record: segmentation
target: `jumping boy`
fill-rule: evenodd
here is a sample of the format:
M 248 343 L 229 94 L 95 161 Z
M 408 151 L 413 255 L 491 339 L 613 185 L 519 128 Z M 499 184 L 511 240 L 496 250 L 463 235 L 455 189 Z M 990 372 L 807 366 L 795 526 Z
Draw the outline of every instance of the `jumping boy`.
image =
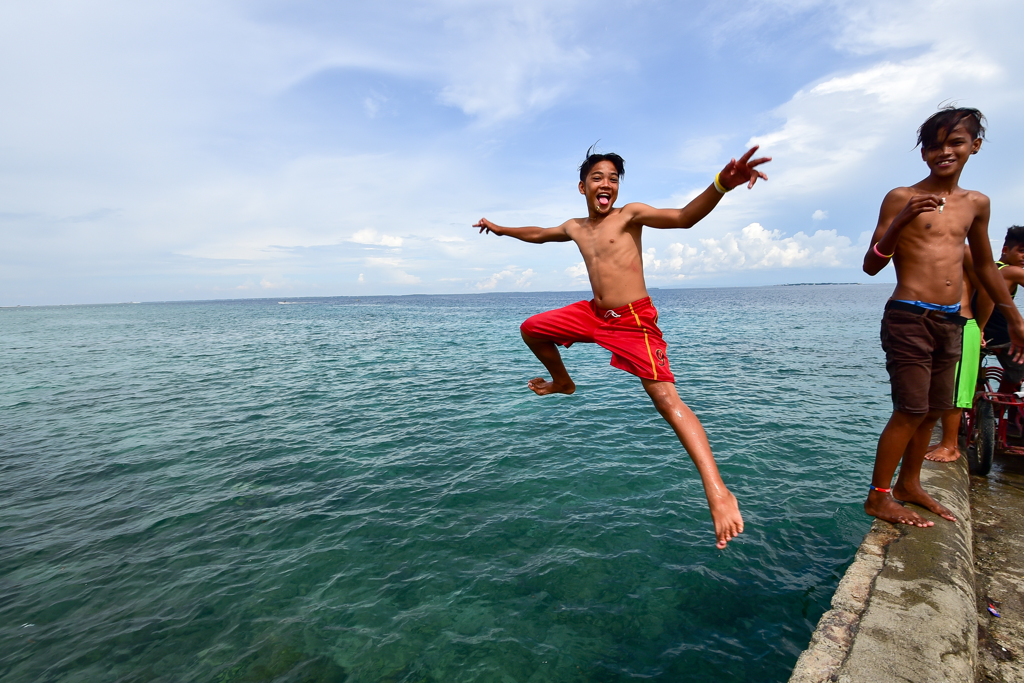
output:
M 922 156 L 930 171 L 929 176 L 911 187 L 899 187 L 889 192 L 882 203 L 878 223 L 864 260 L 864 271 L 873 276 L 893 259 L 898 282 L 882 317 L 881 339 L 890 378 L 894 410 L 878 441 L 872 482 L 864 508 L 869 515 L 891 522 L 926 527 L 934 525 L 900 503 L 913 502 L 952 522 L 957 518 L 931 496 L 921 487 L 920 472 L 933 426 L 942 413 L 953 408 L 955 368 L 960 356 L 962 332 L 958 313 L 961 296 L 965 237 L 969 244 L 978 281 L 1008 321 L 1014 356 L 1019 358 L 1024 346 L 1024 321 L 1014 305 L 992 258 L 988 235 L 990 201 L 984 194 L 960 188 L 957 182 L 969 157 L 979 151 L 984 134 L 983 115 L 976 109 L 946 107 L 930 117 L 917 132 Z M 893 486 L 892 477 L 902 461 L 899 478 Z
M 556 393 L 572 394 L 576 387 L 562 362 L 556 343 L 567 347 L 576 342 L 596 343 L 612 352 L 611 365 L 639 377 L 658 411 L 674 430 L 700 474 L 715 527 L 718 548 L 723 548 L 744 529 L 736 499 L 721 480 L 703 425 L 677 394 L 655 308 L 648 294 L 644 280 L 641 239 L 642 228 L 690 228 L 715 208 L 725 193 L 744 183 L 751 189 L 758 178 L 768 178 L 755 168 L 771 158 L 751 159 L 756 145 L 740 158 L 731 160 L 704 192 L 681 209 L 657 209 L 641 203 L 631 203 L 617 209 L 614 205 L 625 167 L 620 155 L 589 153 L 580 168 L 579 192 L 586 197 L 588 212 L 587 218 L 573 218 L 554 228 L 527 227 L 509 228 L 498 226 L 484 218 L 474 225 L 484 231 L 533 243 L 574 241 L 583 256 L 595 299 L 533 316 L 521 325 L 522 338 L 548 371 L 552 379 L 533 378 L 527 386 L 539 396 Z

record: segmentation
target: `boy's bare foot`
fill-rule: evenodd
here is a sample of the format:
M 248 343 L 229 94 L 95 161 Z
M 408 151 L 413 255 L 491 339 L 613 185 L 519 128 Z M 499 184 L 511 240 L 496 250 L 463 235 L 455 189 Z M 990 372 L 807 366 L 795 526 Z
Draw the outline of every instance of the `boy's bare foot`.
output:
M 936 462 L 952 462 L 958 459 L 961 455 L 957 447 L 950 448 L 946 446 L 939 444 L 925 454 L 925 459 Z
M 743 532 L 744 525 L 735 496 L 726 489 L 724 497 L 709 497 L 708 501 L 715 528 L 717 542 L 715 546 L 719 549 L 725 548 L 728 542 Z
M 528 382 L 528 387 L 538 395 L 546 395 L 554 393 L 572 394 L 575 390 L 575 384 L 570 381 L 566 384 L 557 384 L 539 377 L 533 379 Z
M 872 490 L 864 504 L 865 512 L 869 515 L 894 524 L 906 524 L 924 528 L 934 526 L 934 523 L 907 509 L 894 499 L 892 495 Z
M 925 508 L 932 512 L 949 521 L 958 521 L 952 512 L 940 504 L 919 486 L 913 490 L 900 487 L 894 487 L 892 493 L 893 498 L 899 501 L 913 503 Z

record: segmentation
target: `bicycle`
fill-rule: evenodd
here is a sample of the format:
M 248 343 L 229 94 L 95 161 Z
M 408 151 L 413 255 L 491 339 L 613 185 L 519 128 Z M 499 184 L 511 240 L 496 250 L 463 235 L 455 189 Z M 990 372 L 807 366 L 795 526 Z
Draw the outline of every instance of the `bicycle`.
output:
M 989 474 L 996 451 L 1014 455 L 1024 455 L 1024 446 L 1012 444 L 1010 431 L 1015 431 L 1017 439 L 1024 435 L 1024 399 L 1014 393 L 1000 393 L 998 389 L 1005 373 L 1000 365 L 982 365 L 979 371 L 977 388 L 971 409 L 964 409 L 961 419 L 961 431 L 965 439 L 965 451 L 970 473 L 981 476 Z M 995 355 L 1000 348 L 982 348 L 982 358 Z

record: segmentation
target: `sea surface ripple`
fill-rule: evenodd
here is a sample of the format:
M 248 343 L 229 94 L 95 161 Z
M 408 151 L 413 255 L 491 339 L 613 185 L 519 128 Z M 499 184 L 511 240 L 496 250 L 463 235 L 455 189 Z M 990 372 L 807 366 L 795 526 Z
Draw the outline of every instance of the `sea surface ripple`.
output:
M 524 384 L 543 370 L 519 338 L 518 324 L 529 315 L 580 299 L 580 293 L 511 294 L 241 301 L 0 309 L 0 679 L 7 681 L 366 681 L 785 681 L 868 527 L 862 507 L 878 433 L 891 408 L 877 330 L 887 286 L 806 286 L 653 291 L 680 395 L 703 420 L 724 478 L 740 500 L 747 532 L 719 552 L 699 478 L 674 435 L 653 409 L 637 379 L 611 367 L 604 349 L 578 344 L 563 354 L 579 388 L 574 396 L 535 397 Z

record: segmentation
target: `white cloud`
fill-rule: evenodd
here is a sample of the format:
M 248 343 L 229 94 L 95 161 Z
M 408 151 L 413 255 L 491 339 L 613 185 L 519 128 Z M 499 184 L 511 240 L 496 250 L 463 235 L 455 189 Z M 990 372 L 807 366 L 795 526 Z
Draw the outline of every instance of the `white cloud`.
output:
M 161 188 L 160 193 L 114 218 L 146 227 L 134 233 L 134 240 L 196 258 L 250 260 L 290 258 L 303 249 L 347 243 L 394 249 L 408 246 L 407 239 L 419 236 L 429 239 L 442 221 L 456 213 L 463 200 L 458 193 L 475 191 L 474 179 L 462 176 L 451 157 L 412 155 L 401 158 L 385 154 L 363 155 L 305 156 L 259 175 L 229 174 L 201 178 L 193 185 Z M 418 210 L 429 215 L 409 225 L 407 236 L 385 233 L 372 226 L 405 225 L 404 217 Z M 442 193 L 430 187 L 433 173 L 449 173 L 458 181 Z M 404 180 L 400 189 L 393 182 L 398 176 Z
M 284 281 L 278 280 L 277 282 L 271 281 L 268 277 L 263 277 L 260 282 L 260 286 L 264 289 L 270 290 L 273 289 L 280 289 L 286 286 L 288 283 Z
M 583 45 L 574 45 L 568 25 L 574 3 L 517 2 L 513 3 L 479 3 L 472 12 L 464 5 L 461 12 L 450 15 L 444 22 L 446 44 L 460 46 L 446 51 L 450 57 L 445 63 L 447 85 L 441 90 L 440 100 L 488 123 L 509 119 L 549 107 L 575 90 L 583 76 L 583 69 L 589 63 L 590 55 Z
M 1014 3 L 997 0 L 974 0 L 967 2 L 960 0 L 903 0 L 897 3 L 881 1 L 865 2 L 858 0 L 845 0 L 839 4 L 844 19 L 840 25 L 842 29 L 837 41 L 837 46 L 858 54 L 870 54 L 889 49 L 904 49 L 934 44 L 943 34 L 944 27 L 948 26 L 951 18 L 960 13 L 968 13 L 973 17 L 991 17 L 1002 13 Z M 971 40 L 976 26 L 984 21 L 959 21 L 956 41 Z
M 378 235 L 377 231 L 371 228 L 367 228 L 357 232 L 350 237 L 348 241 L 359 244 L 383 246 L 395 248 L 403 246 L 403 237 L 384 235 Z
M 921 56 L 894 63 L 884 62 L 850 75 L 833 77 L 809 89 L 798 91 L 790 101 L 776 109 L 776 114 L 786 120 L 779 130 L 752 138 L 751 143 L 760 145 L 774 157 L 771 172 L 773 194 L 795 196 L 819 193 L 826 187 L 840 184 L 874 158 L 886 143 L 891 143 L 895 131 L 902 131 L 905 140 L 924 117 L 941 100 L 946 98 L 952 84 L 966 80 L 992 83 L 1001 73 L 1000 67 L 983 55 L 966 51 L 935 50 Z
M 382 106 L 388 99 L 382 95 L 375 93 L 363 99 L 364 109 L 368 117 L 375 118 L 379 112 Z
M 586 279 L 588 274 L 585 262 L 581 261 L 577 264 L 566 268 L 564 272 L 572 278 L 575 279 Z
M 814 211 L 812 215 L 812 219 L 816 221 L 820 221 L 828 219 L 828 211 L 820 209 Z
M 793 96 L 770 112 L 781 124 L 749 140 L 774 159 L 765 169 L 772 181 L 737 200 L 735 193 L 702 224 L 703 229 L 721 233 L 752 221 L 794 222 L 797 218 L 788 207 L 806 207 L 812 200 L 844 201 L 842 213 L 834 211 L 829 221 L 840 233 L 855 234 L 876 216 L 878 204 L 887 189 L 919 180 L 926 170 L 914 150 L 915 130 L 941 102 L 958 101 L 990 113 L 999 112 L 1004 132 L 1019 126 L 1024 73 L 1014 67 L 1015 26 L 1024 20 L 1024 4 L 986 0 L 977 3 L 913 0 L 904 3 L 809 0 L 797 6 L 777 0 L 749 6 L 722 27 L 737 23 L 749 30 L 770 22 L 774 13 L 824 12 L 830 19 L 823 25 L 839 27 L 832 43 L 839 52 L 856 53 L 855 67 L 827 74 L 799 89 Z M 690 150 L 713 149 L 714 132 L 687 142 Z M 957 15 L 987 18 L 960 22 L 955 40 L 943 28 Z M 681 192 L 672 199 L 687 199 L 691 193 Z
M 683 279 L 694 275 L 752 270 L 819 267 L 848 267 L 854 265 L 861 250 L 846 237 L 838 235 L 834 230 L 820 230 L 811 235 L 800 232 L 787 238 L 778 230 L 768 230 L 757 223 L 752 223 L 737 233 L 729 232 L 719 238 L 698 239 L 699 247 L 691 244 L 673 243 L 667 247 L 667 257 L 658 258 L 656 247 L 648 248 L 643 255 L 645 273 L 656 278 Z
M 494 273 L 489 277 L 479 281 L 474 285 L 477 290 L 495 290 L 502 282 L 514 282 L 515 286 L 522 287 L 528 287 L 530 284 L 529 279 L 535 275 L 532 269 L 521 270 L 518 266 L 511 265 L 498 272 Z
M 369 257 L 364 259 L 364 265 L 380 270 L 385 276 L 384 281 L 395 284 L 411 285 L 421 283 L 421 277 L 411 274 L 405 270 L 409 267 L 403 259 L 391 257 Z

